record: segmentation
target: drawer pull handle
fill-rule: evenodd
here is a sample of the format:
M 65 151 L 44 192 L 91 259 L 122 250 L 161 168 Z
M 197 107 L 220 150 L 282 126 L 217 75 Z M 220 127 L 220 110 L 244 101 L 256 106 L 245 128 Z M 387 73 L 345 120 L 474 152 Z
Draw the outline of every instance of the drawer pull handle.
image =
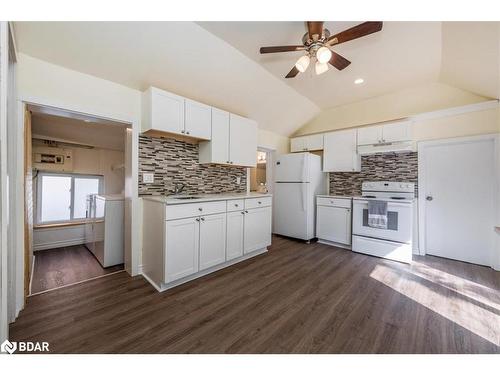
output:
M 202 216 L 201 221 L 205 221 L 205 220 Z
M 243 211 L 240 213 L 244 215 L 246 213 Z
M 258 204 L 261 204 L 263 202 L 259 201 L 258 200 Z
M 197 209 L 200 211 L 204 210 L 200 207 L 200 208 Z
M 194 219 L 198 222 L 201 220 L 198 218 Z
M 237 207 L 240 205 L 236 204 L 233 206 Z
M 245 210 L 245 213 L 248 213 L 248 210 Z

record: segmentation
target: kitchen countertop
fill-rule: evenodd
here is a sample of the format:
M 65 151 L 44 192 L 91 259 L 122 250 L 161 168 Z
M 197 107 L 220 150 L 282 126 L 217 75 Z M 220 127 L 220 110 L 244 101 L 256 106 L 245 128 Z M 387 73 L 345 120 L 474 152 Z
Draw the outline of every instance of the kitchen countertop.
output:
M 335 195 L 331 195 L 325 194 L 323 195 L 316 195 L 316 197 L 327 198 L 344 199 L 350 199 L 353 197 L 351 196 L 347 196 Z
M 273 194 L 265 193 L 249 192 L 251 193 L 232 193 L 210 194 L 190 194 L 174 196 L 142 196 L 143 199 L 157 202 L 166 204 L 167 205 L 175 205 L 180 204 L 195 203 L 226 200 L 251 198 L 269 197 Z M 178 199 L 179 196 L 194 196 L 199 198 L 193 199 Z

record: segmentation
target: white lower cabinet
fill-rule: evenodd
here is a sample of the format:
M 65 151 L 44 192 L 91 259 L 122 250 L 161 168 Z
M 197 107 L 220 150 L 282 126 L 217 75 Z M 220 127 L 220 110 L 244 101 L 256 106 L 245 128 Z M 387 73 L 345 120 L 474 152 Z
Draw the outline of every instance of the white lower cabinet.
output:
M 246 254 L 261 248 L 268 247 L 271 243 L 271 207 L 264 207 L 260 208 L 250 209 L 245 211 L 244 228 L 244 253 Z
M 203 270 L 222 263 L 226 260 L 226 213 L 221 214 L 209 215 L 200 218 L 199 253 L 199 269 Z
M 171 220 L 166 222 L 166 235 L 165 258 L 165 282 L 171 282 L 198 272 L 199 268 L 199 243 L 200 239 L 199 234 L 199 218 L 188 218 L 184 219 Z
M 234 196 L 225 200 L 169 205 L 158 200 L 144 199 L 143 204 L 143 231 L 142 274 L 154 285 L 157 290 L 162 291 L 264 252 L 271 243 L 271 196 L 262 196 L 236 199 Z
M 227 212 L 227 224 L 226 247 L 226 260 L 231 260 L 243 256 L 244 238 L 244 211 L 236 211 L 234 212 Z

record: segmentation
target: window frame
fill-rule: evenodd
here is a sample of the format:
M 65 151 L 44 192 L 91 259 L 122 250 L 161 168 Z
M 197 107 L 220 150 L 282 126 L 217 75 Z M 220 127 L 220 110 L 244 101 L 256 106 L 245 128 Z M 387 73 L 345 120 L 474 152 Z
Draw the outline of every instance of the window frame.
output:
M 36 192 L 36 216 L 34 222 L 35 225 L 40 225 L 57 224 L 79 222 L 83 222 L 87 220 L 86 218 L 74 218 L 74 205 L 75 179 L 98 179 L 99 183 L 98 194 L 101 195 L 104 191 L 104 175 L 85 174 L 61 172 L 39 171 L 36 176 L 37 179 L 36 184 L 37 191 Z M 44 176 L 69 177 L 71 178 L 70 193 L 70 220 L 64 220 L 42 221 L 41 218 L 42 211 L 43 179 Z

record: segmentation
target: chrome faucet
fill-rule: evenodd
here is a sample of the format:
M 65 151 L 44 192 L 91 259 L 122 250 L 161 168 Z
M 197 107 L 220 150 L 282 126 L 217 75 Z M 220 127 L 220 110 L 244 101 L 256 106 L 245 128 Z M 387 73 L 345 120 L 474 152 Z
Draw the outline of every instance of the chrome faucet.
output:
M 175 183 L 174 186 L 174 193 L 175 195 L 180 194 L 183 190 L 185 186 L 183 183 Z

